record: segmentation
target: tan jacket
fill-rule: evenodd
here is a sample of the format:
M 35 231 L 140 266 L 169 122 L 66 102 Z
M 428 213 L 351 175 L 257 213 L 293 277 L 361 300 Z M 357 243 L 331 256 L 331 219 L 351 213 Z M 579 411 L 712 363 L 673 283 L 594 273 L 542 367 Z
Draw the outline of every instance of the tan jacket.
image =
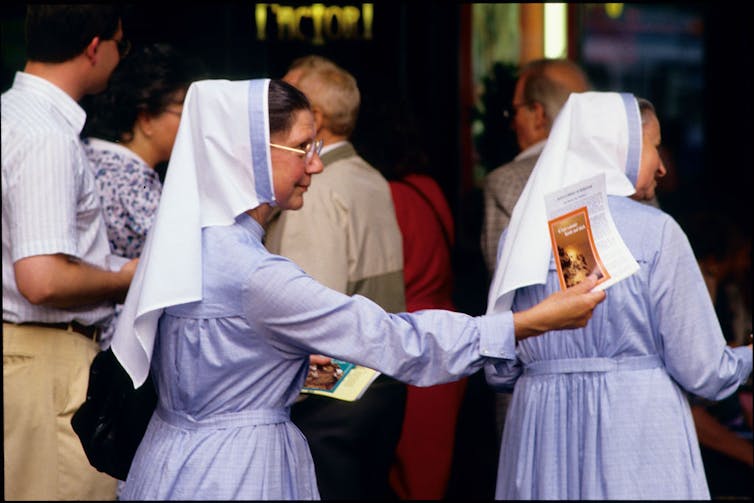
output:
M 360 294 L 373 300 L 389 312 L 401 312 L 405 310 L 405 293 L 403 279 L 402 239 L 396 218 L 388 183 L 381 174 L 358 155 L 351 144 L 347 143 L 323 155 L 322 160 L 325 167 L 322 173 L 314 176 L 311 185 L 305 194 L 303 207 L 296 211 L 284 211 L 270 224 L 265 241 L 267 248 L 272 252 L 293 260 L 308 274 L 326 286 L 349 295 Z

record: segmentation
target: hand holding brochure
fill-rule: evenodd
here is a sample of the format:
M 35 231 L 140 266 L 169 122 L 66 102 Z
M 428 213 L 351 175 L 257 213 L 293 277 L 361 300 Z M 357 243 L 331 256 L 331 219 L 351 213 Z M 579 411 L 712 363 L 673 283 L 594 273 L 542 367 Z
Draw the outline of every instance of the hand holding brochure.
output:
M 378 371 L 333 358 L 330 364 L 322 365 L 311 364 L 309 370 L 302 393 L 316 394 L 346 401 L 354 401 L 360 398 L 366 390 L 379 375 Z
M 557 191 L 545 195 L 545 202 L 552 247 L 560 279 L 561 288 L 565 289 L 581 282 L 592 272 L 596 273 L 599 279 L 595 289 L 602 290 L 629 276 L 638 270 L 639 266 L 624 243 L 617 230 L 610 214 L 607 202 L 605 175 L 602 173 L 594 177 L 586 179 Z

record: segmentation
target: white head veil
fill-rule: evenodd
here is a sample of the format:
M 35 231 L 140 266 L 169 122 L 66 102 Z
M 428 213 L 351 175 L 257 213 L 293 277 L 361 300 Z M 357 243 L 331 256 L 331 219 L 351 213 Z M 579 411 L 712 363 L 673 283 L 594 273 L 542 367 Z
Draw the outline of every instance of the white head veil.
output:
M 156 218 L 148 236 L 111 344 L 113 351 L 138 388 L 148 376 L 159 317 L 167 306 L 202 300 L 202 253 L 201 232 L 204 227 L 231 225 L 238 215 L 261 204 L 274 202 L 269 144 L 268 93 L 269 79 L 245 81 L 207 80 L 193 83 L 187 92 L 180 124 L 172 152 Z
M 642 129 L 637 101 L 633 95 L 604 92 L 571 93 L 555 121 L 543 150 L 512 213 L 507 235 L 489 291 L 487 313 L 498 312 L 510 309 L 515 290 L 528 285 L 545 283 L 551 254 L 551 248 L 545 206 L 544 195 L 600 173 L 605 173 L 607 194 L 626 196 L 634 194 L 641 153 Z

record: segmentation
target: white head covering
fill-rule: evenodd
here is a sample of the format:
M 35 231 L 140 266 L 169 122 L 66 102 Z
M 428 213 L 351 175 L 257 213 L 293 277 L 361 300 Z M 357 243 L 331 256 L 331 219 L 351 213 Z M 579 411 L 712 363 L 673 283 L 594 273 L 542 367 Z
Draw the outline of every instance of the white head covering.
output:
M 269 144 L 268 93 L 269 79 L 245 81 L 207 80 L 193 83 L 187 92 L 180 124 L 172 152 L 156 218 L 148 236 L 111 344 L 113 351 L 138 388 L 148 376 L 159 317 L 166 307 L 201 300 L 202 290 L 202 253 L 201 232 L 203 227 L 232 225 L 239 214 L 263 204 L 274 202 Z
M 545 283 L 551 254 L 551 247 L 546 214 L 544 195 L 601 173 L 606 175 L 606 189 L 608 194 L 626 196 L 634 194 L 641 153 L 642 129 L 637 101 L 632 94 L 587 92 L 571 94 L 555 121 L 543 150 L 512 213 L 507 235 L 489 291 L 487 313 L 498 312 L 510 309 L 515 289 L 529 285 Z

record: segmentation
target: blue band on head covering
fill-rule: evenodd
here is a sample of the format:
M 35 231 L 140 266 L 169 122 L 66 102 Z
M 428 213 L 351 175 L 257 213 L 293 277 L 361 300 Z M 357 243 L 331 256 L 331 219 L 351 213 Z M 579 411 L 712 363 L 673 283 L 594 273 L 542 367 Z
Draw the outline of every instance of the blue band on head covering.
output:
M 269 129 L 267 109 L 268 105 L 268 91 L 269 79 L 256 79 L 249 81 L 249 129 L 252 158 L 256 190 L 260 203 L 268 203 L 274 201 L 274 195 L 271 181 L 270 168 L 268 161 L 267 148 Z
M 634 186 L 637 182 L 641 153 L 642 131 L 640 115 L 636 99 L 631 93 L 619 93 L 623 100 L 626 111 L 628 126 L 628 147 L 626 159 L 625 174 Z

